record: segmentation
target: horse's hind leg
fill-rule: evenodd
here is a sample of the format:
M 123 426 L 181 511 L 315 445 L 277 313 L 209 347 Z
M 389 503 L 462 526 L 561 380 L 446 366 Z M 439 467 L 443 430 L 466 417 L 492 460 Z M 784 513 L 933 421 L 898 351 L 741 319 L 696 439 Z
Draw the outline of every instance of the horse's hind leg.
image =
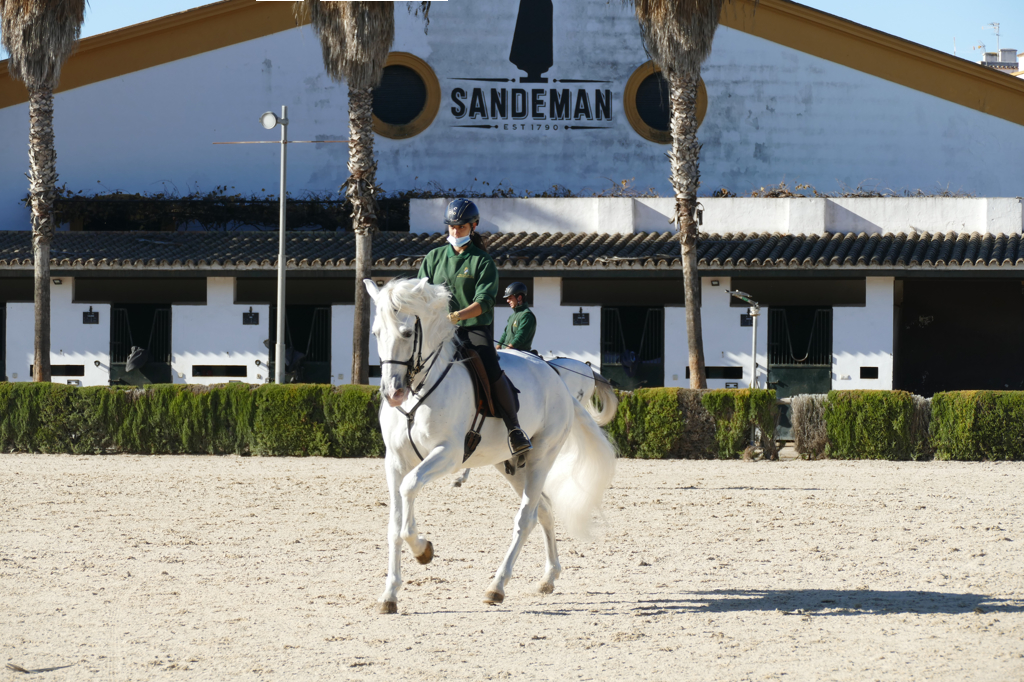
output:
M 402 497 L 399 489 L 402 478 L 402 474 L 398 457 L 389 451 L 386 456 L 385 467 L 390 496 L 390 512 L 388 532 L 389 550 L 389 563 L 385 589 L 380 599 L 380 614 L 392 614 L 397 613 L 397 594 L 402 584 L 401 573 L 401 555 L 402 543 L 401 526 L 403 518 L 403 508 Z
M 543 498 L 543 484 L 551 464 L 543 461 L 550 456 L 550 452 L 545 452 L 535 444 L 526 468 L 518 471 L 513 477 L 507 477 L 521 497 L 521 504 L 514 521 L 512 543 L 492 582 L 485 595 L 484 603 L 501 604 L 505 594 L 505 586 L 512 574 L 515 562 L 530 533 L 538 521 L 538 508 Z M 504 465 L 496 465 L 501 470 Z
M 538 509 L 538 519 L 543 530 L 544 534 L 546 553 L 546 562 L 544 575 L 537 589 L 541 594 L 548 594 L 554 592 L 554 581 L 560 577 L 561 567 L 558 558 L 553 515 L 550 501 L 546 495 L 542 494 Z
M 452 484 L 453 487 L 461 487 L 464 482 L 468 479 L 470 473 L 470 469 L 466 468 L 460 475 L 456 477 Z
M 560 577 L 561 568 L 558 556 L 554 524 L 554 518 L 550 500 L 543 492 L 537 508 L 537 517 L 544 533 L 546 556 L 546 561 L 543 579 L 537 585 L 538 593 L 547 594 L 554 592 L 554 581 Z M 504 470 L 504 462 L 495 466 L 507 480 L 514 491 L 520 499 L 523 497 L 525 480 L 524 476 L 509 476 Z

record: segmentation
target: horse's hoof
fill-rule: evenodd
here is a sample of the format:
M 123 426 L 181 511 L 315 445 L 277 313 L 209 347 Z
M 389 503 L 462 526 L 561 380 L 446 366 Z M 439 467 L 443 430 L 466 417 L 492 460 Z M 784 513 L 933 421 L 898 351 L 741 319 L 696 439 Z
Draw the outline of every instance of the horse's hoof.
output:
M 462 480 L 458 479 L 453 482 L 453 487 L 460 488 L 462 485 Z
M 416 556 L 416 560 L 421 564 L 428 564 L 433 560 L 434 554 L 432 543 L 429 541 L 427 541 L 426 549 L 422 555 Z
M 488 591 L 485 595 L 484 604 L 498 605 L 502 603 L 504 599 L 504 595 L 496 591 Z
M 397 614 L 398 612 L 397 602 L 393 601 L 384 601 L 380 603 L 379 613 L 387 615 L 392 614 Z
M 553 593 L 554 589 L 554 584 L 549 582 L 543 582 L 538 585 L 537 591 L 541 594 L 549 594 Z

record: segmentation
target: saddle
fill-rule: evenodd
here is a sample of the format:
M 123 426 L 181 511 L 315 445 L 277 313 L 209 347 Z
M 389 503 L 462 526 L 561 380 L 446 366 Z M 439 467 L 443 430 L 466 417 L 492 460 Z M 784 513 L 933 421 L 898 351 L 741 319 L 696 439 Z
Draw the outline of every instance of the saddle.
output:
M 492 396 L 490 383 L 482 360 L 477 352 L 470 347 L 459 345 L 456 351 L 456 360 L 464 363 L 469 371 L 474 392 L 474 403 L 476 407 L 470 430 L 466 435 L 464 446 L 464 462 L 471 456 L 481 441 L 480 431 L 486 418 L 491 417 L 501 418 L 502 416 L 496 408 L 496 404 Z M 517 410 L 519 406 L 518 391 L 506 374 L 503 379 L 507 381 L 511 387 Z

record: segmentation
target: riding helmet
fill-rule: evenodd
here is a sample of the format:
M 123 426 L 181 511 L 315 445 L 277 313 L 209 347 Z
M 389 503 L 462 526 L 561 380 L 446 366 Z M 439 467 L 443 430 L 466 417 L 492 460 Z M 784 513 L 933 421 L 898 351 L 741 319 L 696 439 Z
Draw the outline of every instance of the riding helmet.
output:
M 459 198 L 450 202 L 446 210 L 445 225 L 460 225 L 477 222 L 480 216 L 479 211 L 473 202 L 463 198 Z
M 527 289 L 525 285 L 519 282 L 513 282 L 507 286 L 503 295 L 503 298 L 507 299 L 508 297 L 521 295 L 525 297 L 527 294 Z

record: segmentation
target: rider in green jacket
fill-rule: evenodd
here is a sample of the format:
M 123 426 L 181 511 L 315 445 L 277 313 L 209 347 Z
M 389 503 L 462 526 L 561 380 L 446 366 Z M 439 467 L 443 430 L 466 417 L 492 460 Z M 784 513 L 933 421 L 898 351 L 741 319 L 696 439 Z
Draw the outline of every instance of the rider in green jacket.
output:
M 473 202 L 457 198 L 448 204 L 445 221 L 448 227 L 448 244 L 431 250 L 422 262 L 417 275 L 435 285 L 445 285 L 451 293 L 449 318 L 457 327 L 457 335 L 462 343 L 471 347 L 478 353 L 484 365 L 496 405 L 508 430 L 508 444 L 512 455 L 519 455 L 518 463 L 506 467 L 507 471 L 524 466 L 526 452 L 532 448 L 531 442 L 519 425 L 513 389 L 500 367 L 493 339 L 493 309 L 498 290 L 498 273 L 494 262 L 486 252 L 484 239 L 474 231 L 479 222 L 479 211 Z
M 498 342 L 498 349 L 508 348 L 530 352 L 532 348 L 532 343 L 536 330 L 536 317 L 525 302 L 527 290 L 525 285 L 519 282 L 514 282 L 505 289 L 504 298 L 513 311 L 512 315 L 509 319 L 502 335 Z

